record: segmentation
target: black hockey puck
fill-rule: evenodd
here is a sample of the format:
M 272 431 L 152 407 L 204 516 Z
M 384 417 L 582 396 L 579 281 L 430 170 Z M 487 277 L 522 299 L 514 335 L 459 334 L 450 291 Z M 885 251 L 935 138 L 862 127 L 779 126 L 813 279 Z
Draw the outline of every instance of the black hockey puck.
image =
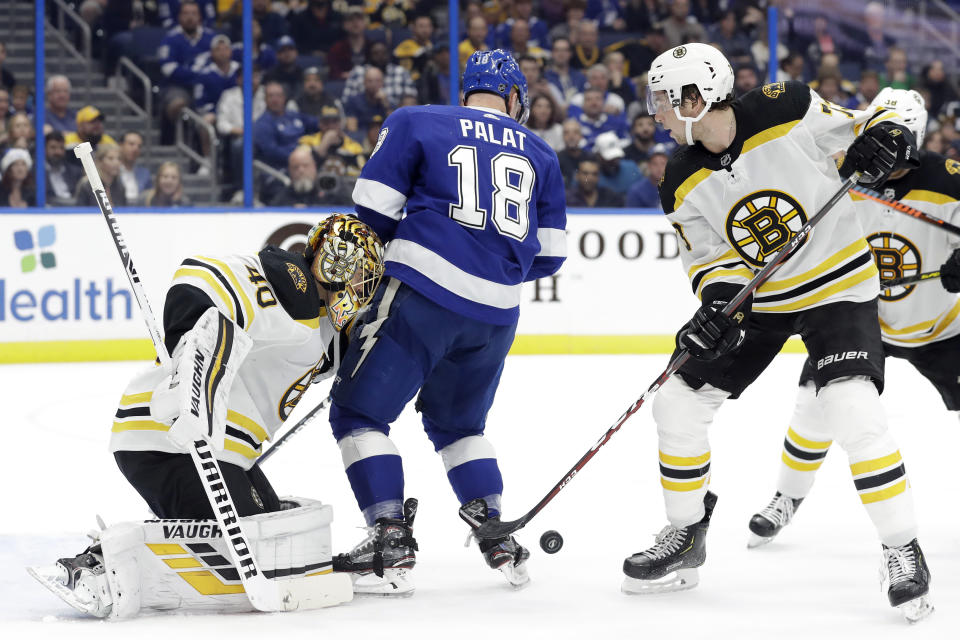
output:
M 563 539 L 559 532 L 552 530 L 548 530 L 542 534 L 540 541 L 540 545 L 543 551 L 549 554 L 555 554 L 563 547 Z

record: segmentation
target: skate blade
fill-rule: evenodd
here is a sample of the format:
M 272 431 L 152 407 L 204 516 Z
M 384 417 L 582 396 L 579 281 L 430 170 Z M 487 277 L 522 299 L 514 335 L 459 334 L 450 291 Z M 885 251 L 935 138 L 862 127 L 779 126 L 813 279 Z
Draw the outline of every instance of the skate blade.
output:
M 621 586 L 621 592 L 630 595 L 644 595 L 679 591 L 691 589 L 698 585 L 699 579 L 697 567 L 678 570 L 656 580 L 643 580 L 626 576 Z
M 747 543 L 747 548 L 751 549 L 759 547 L 768 544 L 774 540 L 775 536 L 764 537 L 751 532 L 750 538 Z
M 415 590 L 415 586 L 408 571 L 404 569 L 386 569 L 382 578 L 372 573 L 363 575 L 359 574 L 350 574 L 353 581 L 353 591 L 356 596 L 373 597 L 392 597 L 403 598 L 412 596 Z
M 521 590 L 527 587 L 530 582 L 530 578 L 524 563 L 519 566 L 513 566 L 512 563 L 507 563 L 499 569 L 501 571 L 514 590 Z
M 914 624 L 924 619 L 934 612 L 934 608 L 928 596 L 921 596 L 905 603 L 897 607 L 906 621 L 910 624 Z
M 109 614 L 109 610 L 101 615 L 99 615 L 92 610 L 89 605 L 79 600 L 74 592 L 65 586 L 59 579 L 62 574 L 57 566 L 51 566 L 47 567 L 26 567 L 27 572 L 33 577 L 42 585 L 58 597 L 64 602 L 81 613 L 97 617 L 105 617 Z

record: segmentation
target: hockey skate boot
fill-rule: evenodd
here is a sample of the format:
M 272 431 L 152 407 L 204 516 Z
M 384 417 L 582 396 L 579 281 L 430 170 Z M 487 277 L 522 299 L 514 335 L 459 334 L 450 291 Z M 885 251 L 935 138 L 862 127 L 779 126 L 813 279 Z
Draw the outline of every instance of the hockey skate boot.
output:
M 883 546 L 882 584 L 886 589 L 891 606 L 898 608 L 905 619 L 910 623 L 918 622 L 932 613 L 934 609 L 928 595 L 931 576 L 918 541 L 914 539 L 907 544 L 896 547 Z
M 61 558 L 52 567 L 28 567 L 27 572 L 65 602 L 79 611 L 100 618 L 106 617 L 111 613 L 113 603 L 99 546 L 95 546 L 72 558 Z
M 749 528 L 751 532 L 751 536 L 748 542 L 748 548 L 754 548 L 771 542 L 784 527 L 789 524 L 804 498 L 793 499 L 783 495 L 778 491 L 768 505 L 758 513 L 753 515 L 749 523 Z
M 705 514 L 699 522 L 680 529 L 668 524 L 656 537 L 655 543 L 651 548 L 628 557 L 624 562 L 623 570 L 626 575 L 621 590 L 627 594 L 643 594 L 676 591 L 690 589 L 698 584 L 698 567 L 704 563 L 706 556 L 705 537 L 718 496 L 708 491 L 704 497 Z
M 507 580 L 514 588 L 519 589 L 525 587 L 530 580 L 527 570 L 526 563 L 530 556 L 529 551 L 520 545 L 512 535 L 494 539 L 479 539 L 472 530 L 464 546 L 469 546 L 472 541 L 476 541 L 485 560 L 489 567 L 501 571 Z M 489 518 L 487 503 L 482 499 L 476 499 L 460 508 L 461 516 L 474 530 L 488 520 L 499 520 L 499 516 Z
M 335 572 L 349 573 L 353 582 L 354 593 L 360 595 L 399 596 L 411 596 L 415 589 L 410 573 L 415 565 L 415 553 L 419 548 L 412 534 L 412 528 L 418 505 L 416 498 L 409 498 L 403 504 L 403 519 L 383 518 L 377 519 L 373 527 L 367 527 L 367 537 L 351 551 L 334 557 L 333 568 Z

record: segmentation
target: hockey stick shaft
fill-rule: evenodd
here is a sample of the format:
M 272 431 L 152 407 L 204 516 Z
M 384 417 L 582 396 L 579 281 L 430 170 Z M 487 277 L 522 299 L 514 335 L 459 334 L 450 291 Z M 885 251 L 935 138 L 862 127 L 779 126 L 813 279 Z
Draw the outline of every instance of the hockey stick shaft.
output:
M 508 521 L 488 520 L 482 523 L 474 520 L 461 509 L 461 517 L 477 527 L 475 533 L 481 539 L 495 539 L 507 536 L 523 527 L 560 493 L 563 489 L 613 436 L 631 416 L 639 410 L 646 400 L 690 359 L 688 350 L 681 349 L 660 375 L 648 388 L 617 420 L 562 478 L 534 507 L 518 520 Z M 797 233 L 740 291 L 723 309 L 723 313 L 728 316 L 732 315 L 754 291 L 769 279 L 780 265 L 802 245 L 816 224 L 846 195 L 848 190 L 856 181 L 852 175 L 841 187 Z
M 921 282 L 940 278 L 940 271 L 932 271 L 894 279 L 881 280 L 880 287 L 884 290 L 900 286 L 905 286 L 915 284 Z
M 908 215 L 928 224 L 938 227 L 951 234 L 960 236 L 960 227 L 912 207 L 892 198 L 888 198 L 876 191 L 859 185 L 855 185 L 851 187 L 850 191 L 860 196 L 888 206 L 893 209 L 901 213 Z
M 329 408 L 331 400 L 328 396 L 292 427 L 268 449 L 261 455 L 256 464 L 261 465 L 268 459 L 291 438 L 295 435 L 322 412 Z
M 223 535 L 230 556 L 252 605 L 261 611 L 280 611 L 298 607 L 302 598 L 308 598 L 312 595 L 305 590 L 300 594 L 294 593 L 298 586 L 296 579 L 279 583 L 268 580 L 261 571 L 253 552 L 253 546 L 245 533 L 219 464 L 209 444 L 204 439 L 197 439 L 189 451 L 217 522 Z M 92 146 L 88 143 L 81 143 L 74 150 L 81 163 L 92 188 L 99 207 L 105 218 L 143 316 L 158 356 L 162 363 L 169 363 L 170 359 L 152 311 L 131 258 L 92 156 Z

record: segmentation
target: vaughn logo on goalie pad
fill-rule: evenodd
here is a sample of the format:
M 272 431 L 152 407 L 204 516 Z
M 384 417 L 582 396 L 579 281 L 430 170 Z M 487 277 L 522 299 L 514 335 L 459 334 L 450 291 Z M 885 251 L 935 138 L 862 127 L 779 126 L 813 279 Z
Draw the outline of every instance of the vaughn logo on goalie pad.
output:
M 191 405 L 191 414 L 199 418 L 199 408 L 203 368 L 204 362 L 204 356 L 200 351 L 196 351 L 192 380 L 192 392 L 190 401 Z

